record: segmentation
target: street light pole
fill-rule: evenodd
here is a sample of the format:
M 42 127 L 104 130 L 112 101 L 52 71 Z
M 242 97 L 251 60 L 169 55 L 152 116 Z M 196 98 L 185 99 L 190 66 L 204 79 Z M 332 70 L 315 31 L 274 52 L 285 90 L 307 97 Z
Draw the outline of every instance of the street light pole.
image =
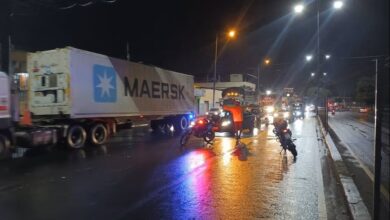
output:
M 213 94 L 212 103 L 213 101 L 212 106 L 214 109 L 215 105 L 215 94 L 216 86 L 217 70 L 217 66 L 218 50 L 218 34 L 216 34 L 215 45 L 215 54 L 214 65 L 214 69 L 213 86 Z
M 374 169 L 374 180 L 373 211 L 373 219 L 380 219 L 380 205 L 381 171 L 381 151 L 382 139 L 381 137 L 382 133 L 382 129 L 381 124 L 382 116 L 380 108 L 382 107 L 381 86 L 381 79 L 378 74 L 378 59 L 375 59 L 375 113 L 374 144 L 374 164 L 375 162 Z

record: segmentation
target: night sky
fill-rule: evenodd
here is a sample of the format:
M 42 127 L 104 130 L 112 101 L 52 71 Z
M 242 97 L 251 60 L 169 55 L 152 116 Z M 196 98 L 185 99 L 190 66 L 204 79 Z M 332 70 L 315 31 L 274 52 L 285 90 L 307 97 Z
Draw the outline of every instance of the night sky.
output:
M 73 1 L 69 0 L 12 0 L 13 15 L 11 19 L 11 29 L 12 41 L 16 48 L 32 51 L 58 48 L 70 46 L 121 58 L 126 58 L 126 41 L 130 44 L 131 60 L 137 61 L 193 75 L 199 80 L 205 79 L 207 75 L 212 76 L 216 33 L 220 35 L 220 55 L 218 61 L 218 74 L 225 78 L 231 73 L 256 73 L 255 69 L 264 57 L 270 57 L 274 65 L 261 70 L 261 83 L 266 88 L 282 87 L 302 87 L 314 70 L 314 63 L 305 65 L 304 58 L 306 53 L 314 53 L 315 48 L 316 18 L 316 8 L 314 3 L 310 4 L 303 15 L 292 15 L 294 1 L 278 0 L 223 0 L 219 0 L 137 1 L 119 0 L 111 4 L 96 0 L 93 4 L 86 7 L 77 6 L 67 10 L 58 10 L 59 7 L 68 5 L 73 2 L 86 3 L 86 0 Z M 362 75 L 372 75 L 374 68 L 371 61 L 344 59 L 352 56 L 389 55 L 389 0 L 345 0 L 345 7 L 340 11 L 332 11 L 330 0 L 321 0 L 321 23 L 320 46 L 322 54 L 328 53 L 332 55 L 331 61 L 323 65 L 323 70 L 328 72 L 329 82 L 336 87 L 344 87 L 338 93 L 346 93 L 353 88 L 351 81 Z M 235 40 L 227 41 L 224 35 L 232 26 L 238 29 L 238 35 Z

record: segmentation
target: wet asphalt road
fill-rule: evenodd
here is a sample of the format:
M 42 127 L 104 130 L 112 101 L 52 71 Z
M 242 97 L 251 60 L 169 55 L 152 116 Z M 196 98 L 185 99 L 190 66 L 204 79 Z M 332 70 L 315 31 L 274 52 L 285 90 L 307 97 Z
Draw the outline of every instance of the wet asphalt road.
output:
M 329 124 L 339 139 L 338 148 L 346 163 L 349 169 L 354 175 L 354 180 L 361 194 L 364 201 L 370 212 L 372 211 L 372 194 L 374 174 L 374 125 L 372 116 L 368 115 L 367 113 L 347 112 L 337 112 L 334 116 L 330 115 L 329 118 Z M 390 157 L 389 136 L 389 129 L 383 126 L 382 137 L 382 160 L 381 166 L 382 200 L 383 205 L 382 210 L 382 214 L 383 218 L 387 219 L 389 215 L 390 205 L 389 201 L 390 167 L 389 161 Z
M 64 150 L 40 151 L 30 151 L 22 158 L 0 162 L 0 219 L 260 219 L 348 219 L 347 210 L 326 156 L 327 152 L 319 138 L 316 119 L 310 117 L 297 121 L 290 125 L 295 138 L 299 157 L 295 162 L 290 153 L 280 154 L 281 149 L 272 132 L 273 125 L 252 137 L 248 136 L 241 140 L 248 146 L 249 154 L 245 159 L 231 154 L 235 141 L 228 137 L 217 137 L 212 148 L 204 148 L 201 140 L 192 139 L 184 152 L 179 150 L 178 137 L 159 137 L 151 135 L 146 129 L 137 129 L 120 132 L 110 143 L 105 146 L 70 152 Z

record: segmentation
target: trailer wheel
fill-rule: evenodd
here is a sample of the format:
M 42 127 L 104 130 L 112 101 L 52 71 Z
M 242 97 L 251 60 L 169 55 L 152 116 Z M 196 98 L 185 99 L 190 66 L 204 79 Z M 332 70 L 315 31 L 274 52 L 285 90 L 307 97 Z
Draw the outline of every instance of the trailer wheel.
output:
M 189 125 L 187 117 L 183 115 L 184 116 L 180 116 L 176 121 L 175 126 L 179 132 L 186 130 L 188 127 L 188 123 Z
M 74 149 L 78 149 L 84 147 L 84 145 L 86 141 L 86 133 L 85 129 L 81 126 L 76 124 L 77 125 L 71 125 L 69 129 L 68 130 L 66 138 L 66 143 L 68 147 Z
M 98 124 L 93 124 L 89 130 L 89 132 L 88 137 L 90 142 L 94 145 L 101 145 L 105 143 L 108 137 L 108 131 L 106 127 L 102 124 L 100 123 L 96 123 Z
M 11 144 L 11 143 L 8 137 L 4 135 L 0 134 L 0 159 L 3 159 L 7 157 L 8 155 Z

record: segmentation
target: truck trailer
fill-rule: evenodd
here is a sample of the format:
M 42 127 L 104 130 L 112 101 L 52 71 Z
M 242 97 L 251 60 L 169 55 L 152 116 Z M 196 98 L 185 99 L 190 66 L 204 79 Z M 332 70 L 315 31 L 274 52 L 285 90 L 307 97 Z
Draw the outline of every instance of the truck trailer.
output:
M 157 132 L 163 131 L 168 127 L 177 131 L 185 130 L 193 116 L 194 106 L 193 76 L 142 64 L 119 59 L 70 47 L 59 49 L 29 53 L 27 58 L 28 80 L 28 107 L 32 120 L 31 124 L 40 128 L 55 129 L 57 134 L 57 139 L 71 148 L 81 148 L 88 142 L 94 145 L 100 145 L 107 141 L 110 135 L 115 133 L 119 125 L 125 124 L 130 125 L 140 121 L 149 123 L 152 129 Z M 7 93 L 8 89 L 1 85 L 2 93 Z

